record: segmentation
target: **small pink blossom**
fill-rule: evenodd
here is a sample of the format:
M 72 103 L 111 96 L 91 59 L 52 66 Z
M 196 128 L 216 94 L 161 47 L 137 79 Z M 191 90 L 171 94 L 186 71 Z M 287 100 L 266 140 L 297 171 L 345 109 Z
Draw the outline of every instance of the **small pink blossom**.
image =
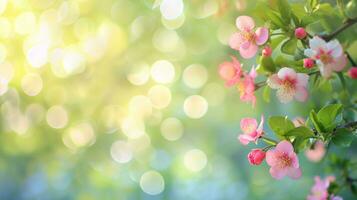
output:
M 258 49 L 258 45 L 262 45 L 267 41 L 269 36 L 269 32 L 267 28 L 263 27 L 259 27 L 254 31 L 255 26 L 255 22 L 254 21 L 251 17 L 247 16 L 239 16 L 236 20 L 236 25 L 239 30 L 239 32 L 234 33 L 231 37 L 229 41 L 229 43 L 230 47 L 240 52 L 240 55 L 244 58 L 248 59 L 254 57 Z
M 308 57 L 315 60 L 317 65 L 319 68 L 321 75 L 327 78 L 330 77 L 333 71 L 337 71 L 338 72 L 343 70 L 346 65 L 347 61 L 341 45 L 337 40 L 334 40 L 327 42 L 317 36 L 316 36 L 309 40 L 309 43 L 310 49 L 305 49 L 304 54 Z
M 232 62 L 230 62 L 226 61 L 219 65 L 219 73 L 222 79 L 224 79 L 226 82 L 226 86 L 229 87 L 235 85 L 239 80 L 243 74 L 242 68 L 240 63 L 236 58 L 232 56 Z
M 243 78 L 238 81 L 237 86 L 238 90 L 240 93 L 240 99 L 245 102 L 252 102 L 252 106 L 255 107 L 256 102 L 256 98 L 254 93 L 255 91 L 255 84 L 254 82 L 257 75 L 254 65 L 249 73 L 250 74 L 244 73 Z
M 297 127 L 304 126 L 306 121 L 305 120 L 305 119 L 301 117 L 297 117 L 295 118 L 294 118 L 292 122 L 293 122 L 294 126 Z
M 253 165 L 260 165 L 265 158 L 266 153 L 260 149 L 253 149 L 248 155 L 247 157 L 250 164 Z
M 272 48 L 269 46 L 265 46 L 262 51 L 262 55 L 265 57 L 270 57 L 272 53 Z
M 353 79 L 357 79 L 357 67 L 353 67 L 349 69 L 348 72 L 348 76 Z
M 310 69 L 315 65 L 314 60 L 310 58 L 305 58 L 303 61 L 304 64 L 303 64 L 305 68 Z
M 305 151 L 305 155 L 308 159 L 309 160 L 313 162 L 319 162 L 324 156 L 326 152 L 325 146 L 323 142 L 319 140 L 314 145 L 312 149 L 309 149 Z
M 264 118 L 265 117 L 261 116 L 261 120 L 259 126 L 255 118 L 243 118 L 240 123 L 241 131 L 242 129 L 243 133 L 238 136 L 239 141 L 244 145 L 246 145 L 250 142 L 254 142 L 257 143 L 257 141 L 263 134 L 263 130 Z
M 285 103 L 291 102 L 295 96 L 296 101 L 297 100 L 303 102 L 307 100 L 308 96 L 307 87 L 309 76 L 306 74 L 300 73 L 296 73 L 294 69 L 283 67 L 285 68 L 281 68 L 277 74 L 274 74 L 269 77 L 267 83 L 272 89 L 277 89 L 277 96 L 280 101 L 280 102 Z
M 298 28 L 296 28 L 295 31 L 295 37 L 298 39 L 304 39 L 307 35 L 307 33 L 304 28 L 300 27 Z
M 313 187 L 311 189 L 310 195 L 307 196 L 307 200 L 328 200 L 328 196 L 329 196 L 328 192 L 328 188 L 331 182 L 335 181 L 335 177 L 331 176 L 324 178 L 326 179 L 321 179 L 320 177 L 316 176 L 315 179 L 315 183 Z M 332 200 L 334 195 L 333 196 L 332 194 L 330 199 Z
M 266 156 L 266 160 L 267 164 L 271 167 L 270 169 L 270 173 L 274 179 L 281 179 L 286 175 L 290 177 L 291 178 L 296 179 L 300 178 L 301 174 L 301 170 L 299 166 L 299 161 L 291 143 L 285 140 L 278 143 L 275 149 L 267 151 Z

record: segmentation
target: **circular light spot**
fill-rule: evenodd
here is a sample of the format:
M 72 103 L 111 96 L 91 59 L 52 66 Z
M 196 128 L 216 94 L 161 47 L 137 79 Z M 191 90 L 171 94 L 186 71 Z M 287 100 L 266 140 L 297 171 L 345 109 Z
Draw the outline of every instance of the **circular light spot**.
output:
M 152 106 L 151 102 L 149 98 L 145 96 L 139 95 L 140 96 L 136 96 L 132 97 L 129 103 L 129 108 L 130 114 L 132 114 L 139 117 L 147 117 L 151 115 L 152 111 Z
M 208 109 L 208 104 L 206 100 L 206 99 L 201 96 L 197 95 L 192 95 L 194 96 L 190 96 L 185 99 L 183 107 L 185 113 L 188 117 L 196 119 L 203 117 L 206 113 Z
M 149 79 L 150 73 L 150 69 L 148 65 L 146 64 L 142 64 L 138 65 L 134 65 L 130 72 L 127 76 L 128 81 L 134 85 L 144 85 Z
M 45 110 L 41 104 L 31 104 L 27 106 L 26 111 L 26 115 L 29 120 L 33 123 L 38 123 L 42 121 L 43 119 Z
M 40 75 L 33 73 L 32 73 L 25 75 L 22 79 L 21 84 L 22 88 L 25 93 L 26 94 L 30 96 L 34 96 L 38 95 L 41 91 L 43 86 L 43 82 L 41 76 L 38 76 Z
M 17 34 L 23 35 L 31 33 L 35 31 L 36 27 L 36 19 L 35 15 L 31 12 L 25 12 L 16 17 L 15 22 L 15 30 Z
M 91 124 L 84 122 L 79 124 L 74 127 L 70 128 L 68 133 L 71 140 L 73 144 L 77 147 L 82 147 L 86 146 L 91 145 L 95 142 L 95 136 L 94 131 L 91 125 Z
M 141 177 L 140 182 L 140 186 L 142 190 L 146 193 L 150 195 L 155 195 L 159 194 L 164 190 L 165 184 L 164 180 L 161 174 L 155 171 L 146 171 Z
M 150 99 L 153 106 L 154 107 L 158 109 L 162 109 L 168 106 L 171 101 L 171 91 L 167 87 L 160 85 L 155 85 L 149 89 L 148 94 L 149 99 Z
M 2 81 L 10 82 L 12 79 L 14 75 L 14 69 L 12 64 L 7 62 L 5 62 L 0 64 L 0 78 L 4 80 Z
M 176 32 L 172 30 L 162 29 L 158 29 L 160 30 L 156 31 L 153 37 L 153 43 L 155 48 L 162 52 L 172 52 L 177 49 L 175 48 L 177 47 L 180 40 L 180 39 Z
M 81 73 L 85 68 L 85 59 L 83 55 L 77 51 L 70 49 L 64 53 L 63 62 L 63 67 L 64 71 L 68 74 Z
M 127 142 L 119 140 L 113 143 L 110 150 L 111 156 L 116 162 L 121 163 L 126 163 L 130 161 L 132 159 L 133 155 L 132 150 L 130 146 Z
M 193 149 L 185 153 L 184 158 L 184 164 L 187 169 L 194 172 L 197 172 L 201 170 L 205 167 L 207 163 L 207 159 L 206 154 L 202 151 L 198 149 Z
M 154 80 L 155 81 L 159 83 L 164 83 L 162 84 L 170 83 L 174 80 L 175 74 L 175 69 L 173 65 L 168 61 L 164 60 L 159 60 L 154 63 L 151 69 L 151 75 Z
M 29 49 L 26 54 L 27 60 L 32 67 L 39 68 L 46 64 L 47 63 L 48 55 L 48 46 L 44 44 L 37 44 Z
M 181 15 L 177 18 L 172 20 L 168 20 L 163 17 L 162 18 L 161 20 L 163 25 L 168 29 L 177 29 L 179 28 L 184 24 L 185 20 L 185 15 L 183 14 Z
M 172 141 L 178 140 L 183 134 L 183 126 L 180 120 L 179 120 L 175 118 L 166 118 L 161 124 L 161 128 L 160 126 L 161 132 L 161 133 L 165 139 Z
M 68 116 L 67 112 L 64 107 L 63 107 L 59 105 L 55 105 L 57 106 L 52 106 L 47 112 L 46 116 L 46 120 L 49 126 L 50 126 L 53 128 L 58 129 L 62 128 L 66 126 L 68 121 Z
M 145 134 L 145 125 L 141 119 L 134 118 L 133 116 L 129 116 L 129 117 L 124 118 L 121 124 L 121 128 L 124 134 L 129 138 L 137 138 Z
M 163 0 L 160 5 L 160 9 L 162 16 L 166 19 L 170 20 L 178 18 L 181 14 L 182 15 L 184 8 L 184 4 L 182 0 Z
M 199 64 L 192 64 L 185 69 L 183 73 L 183 80 L 186 85 L 191 88 L 196 89 L 202 87 L 206 82 L 208 78 L 208 73 L 205 67 Z

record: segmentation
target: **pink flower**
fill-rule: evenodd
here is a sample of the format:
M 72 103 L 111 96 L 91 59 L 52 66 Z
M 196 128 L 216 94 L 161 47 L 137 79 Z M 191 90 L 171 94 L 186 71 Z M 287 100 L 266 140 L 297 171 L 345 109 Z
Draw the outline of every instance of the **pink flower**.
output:
M 265 155 L 266 153 L 260 149 L 253 149 L 248 155 L 247 157 L 250 164 L 253 165 L 260 165 L 265 158 Z
M 299 161 L 291 143 L 285 140 L 278 143 L 275 149 L 267 151 L 266 156 L 266 161 L 269 166 L 271 166 L 270 171 L 270 173 L 274 179 L 281 179 L 286 175 L 290 177 L 290 178 L 297 179 L 301 176 L 301 170 L 299 166 Z
M 265 46 L 262 51 L 262 55 L 265 57 L 270 57 L 272 53 L 272 48 L 269 46 Z
M 305 120 L 305 119 L 301 117 L 297 117 L 292 121 L 295 127 L 297 127 L 304 126 L 306 121 Z
M 349 69 L 348 72 L 348 76 L 353 79 L 357 79 L 357 67 L 353 67 Z
M 240 55 L 244 58 L 248 59 L 254 57 L 258 49 L 258 45 L 262 45 L 267 41 L 269 36 L 269 32 L 267 28 L 263 27 L 258 27 L 254 33 L 255 23 L 254 21 L 251 17 L 247 16 L 239 16 L 236 20 L 236 25 L 239 30 L 239 32 L 234 33 L 231 37 L 229 41 L 229 43 L 230 47 L 240 52 Z
M 319 162 L 324 156 L 326 152 L 326 150 L 323 142 L 319 140 L 314 145 L 312 149 L 309 149 L 305 151 L 305 155 L 308 159 L 309 160 L 313 162 Z
M 320 177 L 316 176 L 315 179 L 315 183 L 313 187 L 311 189 L 310 195 L 307 196 L 307 200 L 327 200 L 329 195 L 328 192 L 328 188 L 331 182 L 332 182 L 336 179 L 332 176 L 330 176 L 322 180 Z
M 298 28 L 296 28 L 295 31 L 295 37 L 298 39 L 302 39 L 306 37 L 307 33 L 304 28 L 300 27 Z
M 256 71 L 254 67 L 253 66 L 249 74 L 245 73 L 243 79 L 239 80 L 237 86 L 238 90 L 240 93 L 240 99 L 245 102 L 252 102 L 252 106 L 255 107 L 256 102 L 256 98 L 254 93 L 255 91 L 255 85 L 254 81 L 257 75 Z
M 306 74 L 300 73 L 296 73 L 293 69 L 284 67 L 280 69 L 278 73 L 272 75 L 268 78 L 267 83 L 272 89 L 277 89 L 277 96 L 281 103 L 287 103 L 291 101 L 295 97 L 296 100 L 303 102 L 307 100 L 308 96 L 307 87 L 309 76 Z
M 319 68 L 321 75 L 327 78 L 331 76 L 333 70 L 334 71 L 342 71 L 346 65 L 346 57 L 340 44 L 337 40 L 334 40 L 327 42 L 317 36 L 316 36 L 309 40 L 309 43 L 310 49 L 305 49 L 304 54 L 310 58 L 315 60 L 317 65 Z
M 257 143 L 258 138 L 262 136 L 263 134 L 263 128 L 264 118 L 265 117 L 261 116 L 261 121 L 259 125 L 259 127 L 255 118 L 243 118 L 240 123 L 241 130 L 243 131 L 243 134 L 240 134 L 238 138 L 239 140 L 243 145 L 247 145 L 249 142 L 253 142 Z
M 305 68 L 310 69 L 315 65 L 314 60 L 310 58 L 306 58 L 303 60 L 304 66 Z
M 222 79 L 224 79 L 226 82 L 226 86 L 228 87 L 232 86 L 237 83 L 243 74 L 240 62 L 234 57 L 232 55 L 232 62 L 230 62 L 226 61 L 219 65 L 219 73 Z

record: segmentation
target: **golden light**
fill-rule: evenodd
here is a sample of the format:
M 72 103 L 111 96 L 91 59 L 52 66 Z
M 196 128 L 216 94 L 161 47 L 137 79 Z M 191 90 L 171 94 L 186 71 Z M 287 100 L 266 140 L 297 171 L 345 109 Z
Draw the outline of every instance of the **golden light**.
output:
M 27 60 L 30 65 L 35 68 L 39 68 L 46 64 L 48 60 L 48 45 L 46 44 L 36 44 L 27 50 L 26 54 Z
M 124 118 L 122 122 L 121 123 L 121 129 L 124 134 L 129 138 L 137 138 L 145 134 L 145 126 L 144 122 L 140 119 L 136 118 L 132 116 L 127 116 L 129 117 Z
M 77 147 L 81 147 L 88 146 L 92 145 L 95 141 L 96 135 L 95 137 L 94 131 L 90 123 L 84 122 L 83 122 L 79 124 L 71 128 L 70 128 L 68 133 L 71 140 L 73 144 Z
M 8 62 L 4 62 L 0 64 L 0 79 L 2 79 L 6 82 L 10 82 L 13 78 L 15 72 L 14 68 L 12 64 Z
M 161 85 L 156 85 L 152 87 L 151 87 L 148 92 L 148 96 L 154 108 L 161 109 L 162 109 L 166 107 L 170 104 L 171 100 L 171 93 L 170 89 L 165 86 Z
M 187 97 L 184 102 L 183 108 L 186 115 L 191 118 L 196 119 L 198 119 L 204 116 L 206 113 L 208 109 L 208 104 L 206 100 L 206 99 L 201 96 L 197 95 L 194 95 Z
M 127 76 L 128 81 L 134 85 L 143 85 L 148 82 L 150 74 L 150 70 L 149 65 L 142 63 L 141 64 L 137 64 L 132 67 L 131 70 Z
M 25 94 L 26 94 L 29 96 L 34 96 L 38 95 L 41 91 L 43 86 L 43 82 L 41 76 L 35 73 L 29 73 L 31 74 L 27 74 L 22 78 L 21 85 L 21 86 Z
M 64 128 L 67 125 L 68 121 L 68 115 L 66 110 L 63 106 L 59 105 L 54 105 L 56 106 L 53 106 L 49 109 L 48 110 L 46 116 L 46 120 L 49 126 L 56 129 Z
M 24 35 L 29 34 L 35 31 L 36 29 L 36 19 L 35 15 L 31 12 L 24 12 L 17 16 L 15 20 L 15 32 L 21 35 Z
M 180 41 L 180 39 L 178 35 L 175 31 L 171 30 L 164 29 L 160 29 L 156 31 L 153 37 L 153 43 L 155 48 L 162 52 L 173 52 L 177 47 Z
M 117 140 L 119 141 L 114 142 L 111 146 L 110 152 L 112 159 L 119 163 L 127 163 L 131 161 L 133 157 L 133 154 L 131 146 L 125 141 L 121 140 Z
M 5 60 L 7 56 L 7 50 L 5 45 L 1 44 L 0 45 L 0 63 L 3 63 Z
M 183 80 L 185 84 L 186 85 L 191 88 L 193 89 L 197 89 L 203 86 L 206 82 L 208 78 L 208 73 L 205 67 L 199 64 L 192 64 L 185 69 L 183 73 Z
M 193 172 L 197 172 L 200 171 L 206 166 L 207 162 L 207 157 L 205 153 L 201 150 L 197 149 L 192 149 L 185 153 L 184 158 L 184 164 L 187 169 Z
M 140 186 L 142 190 L 146 193 L 150 195 L 157 195 L 164 191 L 165 185 L 165 184 L 164 180 L 162 176 L 159 172 L 155 171 L 151 170 L 153 171 L 148 171 L 143 174 L 140 179 Z
M 161 83 L 165 84 L 170 83 L 174 80 L 175 76 L 175 69 L 173 65 L 169 61 L 163 60 L 158 60 L 160 61 L 156 61 L 152 66 L 151 71 L 151 75 L 154 81 L 158 82 L 156 83 Z
M 166 118 L 161 124 L 160 128 L 162 136 L 166 139 L 170 141 L 174 141 L 179 139 L 182 137 L 184 129 L 182 124 L 181 121 L 176 118 Z
M 179 16 L 183 14 L 184 8 L 184 4 L 182 0 L 162 0 L 161 4 L 160 5 L 160 9 L 162 16 L 166 19 L 170 20 L 178 18 Z
M 142 95 L 138 95 L 131 98 L 129 102 L 129 111 L 131 115 L 136 116 L 140 118 L 147 117 L 151 115 L 152 111 L 152 105 L 150 99 L 147 97 Z

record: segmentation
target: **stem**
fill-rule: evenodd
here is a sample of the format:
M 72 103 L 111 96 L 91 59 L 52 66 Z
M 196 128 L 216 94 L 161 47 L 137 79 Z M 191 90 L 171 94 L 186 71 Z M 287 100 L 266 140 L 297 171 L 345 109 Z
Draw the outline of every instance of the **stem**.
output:
M 346 29 L 355 24 L 356 22 L 357 24 L 357 18 L 352 18 L 354 19 L 348 18 L 343 24 L 343 25 L 338 28 L 333 32 L 327 35 L 321 36 L 321 37 L 327 41 L 328 41 L 335 37 Z
M 261 137 L 264 141 L 265 142 L 268 144 L 275 145 L 273 146 L 277 145 L 278 142 L 270 138 L 264 137 L 266 136 L 261 136 Z
M 350 62 L 354 67 L 357 66 L 357 65 L 354 61 L 350 54 L 346 51 L 345 54 L 346 52 L 347 57 Z

